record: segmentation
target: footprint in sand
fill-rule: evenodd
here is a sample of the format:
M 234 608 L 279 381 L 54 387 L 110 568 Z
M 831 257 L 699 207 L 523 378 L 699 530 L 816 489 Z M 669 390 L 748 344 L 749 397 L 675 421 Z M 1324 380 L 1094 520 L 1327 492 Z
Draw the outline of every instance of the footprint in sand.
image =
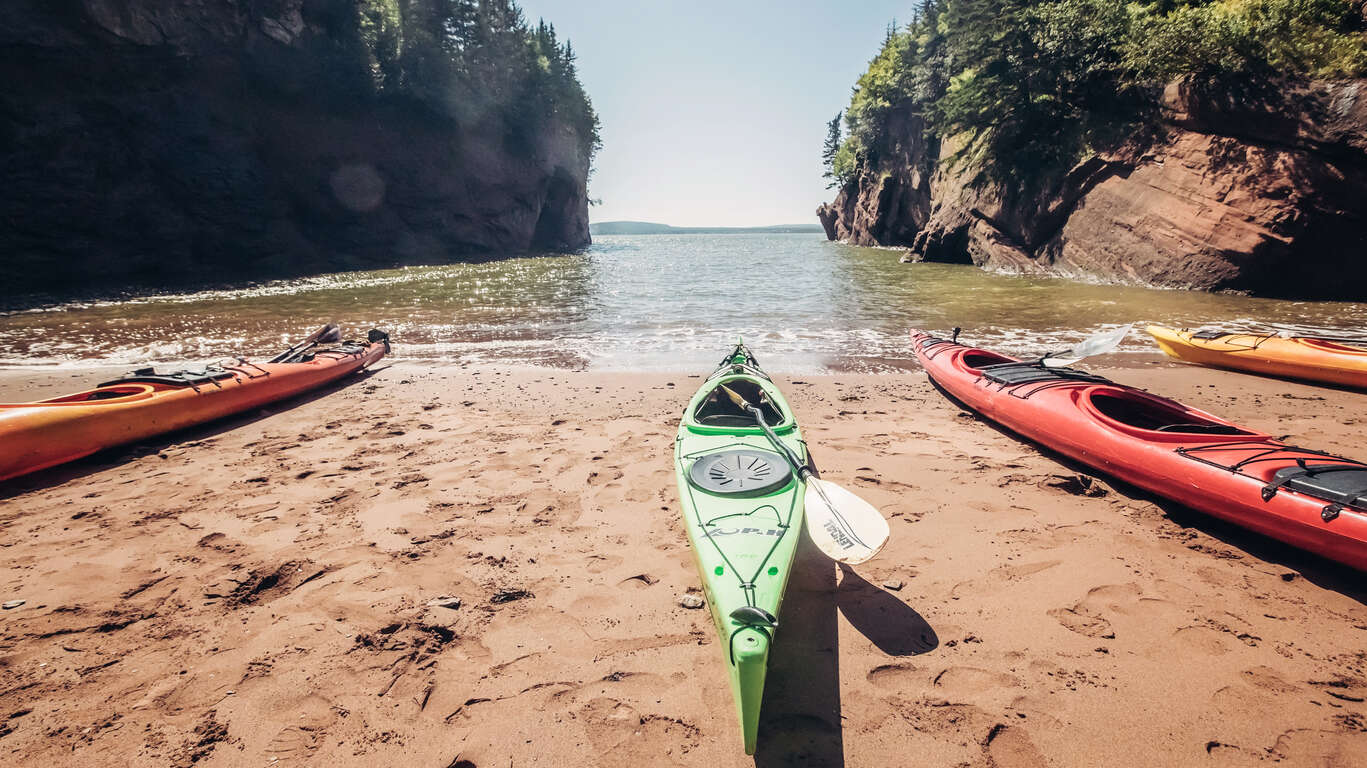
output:
M 1257 666 L 1242 671 L 1241 676 L 1243 680 L 1253 687 L 1276 694 L 1290 694 L 1302 689 L 1298 686 L 1288 682 L 1272 668 L 1265 666 Z
M 989 731 L 984 746 L 992 765 L 996 768 L 1042 768 L 1048 764 L 1043 755 L 1021 727 L 997 724 Z
M 325 737 L 327 728 L 331 725 L 336 716 L 329 702 L 319 696 L 310 696 L 286 709 L 291 724 L 279 730 L 266 747 L 266 759 L 294 760 L 307 761 Z
M 1230 649 L 1224 638 L 1223 634 L 1207 626 L 1188 626 L 1180 628 L 1173 633 L 1173 639 L 1186 651 L 1212 656 L 1222 655 L 1228 653 Z
M 570 606 L 570 610 L 573 614 L 586 620 L 590 620 L 590 617 L 600 617 L 611 616 L 611 609 L 620 605 L 620 601 L 606 596 L 594 595 L 588 595 L 574 600 Z
M 582 723 L 596 754 L 611 758 L 602 765 L 627 766 L 631 765 L 676 766 L 681 765 L 672 755 L 684 754 L 700 745 L 701 732 L 697 727 L 681 718 L 656 714 L 643 714 L 623 702 L 611 697 L 596 697 L 577 710 L 577 716 Z
M 886 664 L 875 667 L 867 673 L 866 679 L 876 687 L 902 691 L 917 687 L 924 673 L 911 664 L 899 663 L 895 664 Z
M 1064 628 L 1091 638 L 1114 637 L 1114 633 L 1110 624 L 1106 619 L 1092 614 L 1081 603 L 1069 608 L 1058 608 L 1049 610 L 1047 614 L 1058 621 Z
M 1103 615 L 1108 612 L 1127 615 L 1133 612 L 1136 605 L 1142 602 L 1147 607 L 1160 607 L 1168 605 L 1165 601 L 1153 599 L 1140 600 L 1141 589 L 1135 584 L 1100 585 L 1091 589 L 1084 598 L 1070 607 L 1053 609 L 1046 612 L 1066 628 L 1088 637 L 1099 638 L 1111 638 L 1115 635 L 1111 622 Z
M 1306 729 L 1292 729 L 1282 733 L 1267 751 L 1290 765 L 1358 766 L 1364 765 L 1363 756 L 1367 754 L 1367 732 L 1359 731 L 1346 732 Z
M 623 558 L 616 555 L 608 555 L 594 554 L 588 556 L 588 564 L 584 567 L 588 573 L 597 574 L 610 570 L 623 562 Z
M 1010 702 L 1009 710 L 1027 715 L 1030 722 L 1036 726 L 1052 730 L 1056 730 L 1064 728 L 1063 722 L 1049 712 L 1057 709 L 1057 705 L 1045 699 L 1027 695 L 1017 697 Z
M 1021 685 L 1020 680 L 1011 675 L 973 667 L 951 667 L 939 673 L 934 679 L 933 684 L 938 687 L 943 687 L 955 693 L 979 693 L 989 691 L 1012 690 L 1019 689 Z
M 992 570 L 990 574 L 1008 581 L 1020 581 L 1032 575 L 1062 564 L 1062 560 L 1049 560 L 1035 563 L 1016 565 L 1001 566 Z

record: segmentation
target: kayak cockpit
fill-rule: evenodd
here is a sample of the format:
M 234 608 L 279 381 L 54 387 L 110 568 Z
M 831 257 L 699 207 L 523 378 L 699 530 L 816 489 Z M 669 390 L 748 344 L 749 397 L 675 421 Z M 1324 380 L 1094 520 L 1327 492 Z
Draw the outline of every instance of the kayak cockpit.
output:
M 1346 343 L 1334 340 L 1303 337 L 1293 339 L 1299 343 L 1317 350 L 1338 354 L 1367 357 L 1367 340 Z
M 979 371 L 988 366 L 1019 362 L 1013 359 L 999 354 L 977 349 L 969 349 L 960 357 L 960 361 L 963 366 L 974 371 Z
M 755 427 L 755 421 L 751 414 L 738 405 L 722 390 L 723 385 L 750 403 L 759 407 L 768 425 L 775 428 L 787 421 L 787 417 L 775 404 L 759 384 L 746 378 L 734 378 L 720 383 L 712 388 L 695 409 L 692 415 L 695 422 L 700 425 L 715 427 Z
M 153 392 L 153 387 L 143 384 L 102 387 L 33 403 L 23 403 L 7 404 L 3 407 L 26 408 L 37 406 L 87 405 L 119 402 L 123 403 L 146 398 Z
M 1261 435 L 1215 419 L 1200 412 L 1184 408 L 1173 402 L 1136 392 L 1102 387 L 1089 389 L 1083 397 L 1091 410 L 1104 422 L 1137 430 L 1184 435 L 1194 434 L 1224 436 L 1256 437 Z

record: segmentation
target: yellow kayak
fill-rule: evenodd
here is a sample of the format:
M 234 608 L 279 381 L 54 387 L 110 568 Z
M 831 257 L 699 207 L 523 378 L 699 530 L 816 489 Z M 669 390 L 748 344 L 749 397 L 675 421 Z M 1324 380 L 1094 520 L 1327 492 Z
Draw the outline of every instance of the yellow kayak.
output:
M 1362 389 L 1367 389 L 1367 346 L 1360 347 L 1312 337 L 1281 337 L 1276 335 L 1179 330 L 1158 326 L 1148 326 L 1146 330 L 1167 355 L 1188 362 L 1281 377 L 1300 379 Z

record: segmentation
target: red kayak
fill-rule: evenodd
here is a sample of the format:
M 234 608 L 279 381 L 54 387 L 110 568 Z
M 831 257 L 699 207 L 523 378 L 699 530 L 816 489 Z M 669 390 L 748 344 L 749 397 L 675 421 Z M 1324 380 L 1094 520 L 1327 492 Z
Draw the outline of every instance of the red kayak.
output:
M 1072 368 L 1050 368 L 912 331 L 915 355 L 935 383 L 968 407 L 1019 434 L 1104 473 L 1187 506 L 1358 569 L 1367 571 L 1367 464 L 1291 445 L 1173 401 Z

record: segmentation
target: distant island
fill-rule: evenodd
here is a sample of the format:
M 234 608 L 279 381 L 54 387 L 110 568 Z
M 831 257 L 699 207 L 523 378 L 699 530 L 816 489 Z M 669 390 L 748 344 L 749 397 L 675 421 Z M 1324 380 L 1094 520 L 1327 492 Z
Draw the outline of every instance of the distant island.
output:
M 676 227 L 659 223 L 632 221 L 592 222 L 589 227 L 591 235 L 634 235 L 657 234 L 728 234 L 761 233 L 777 234 L 790 233 L 821 233 L 825 230 L 818 224 L 806 224 L 777 225 L 753 227 Z

